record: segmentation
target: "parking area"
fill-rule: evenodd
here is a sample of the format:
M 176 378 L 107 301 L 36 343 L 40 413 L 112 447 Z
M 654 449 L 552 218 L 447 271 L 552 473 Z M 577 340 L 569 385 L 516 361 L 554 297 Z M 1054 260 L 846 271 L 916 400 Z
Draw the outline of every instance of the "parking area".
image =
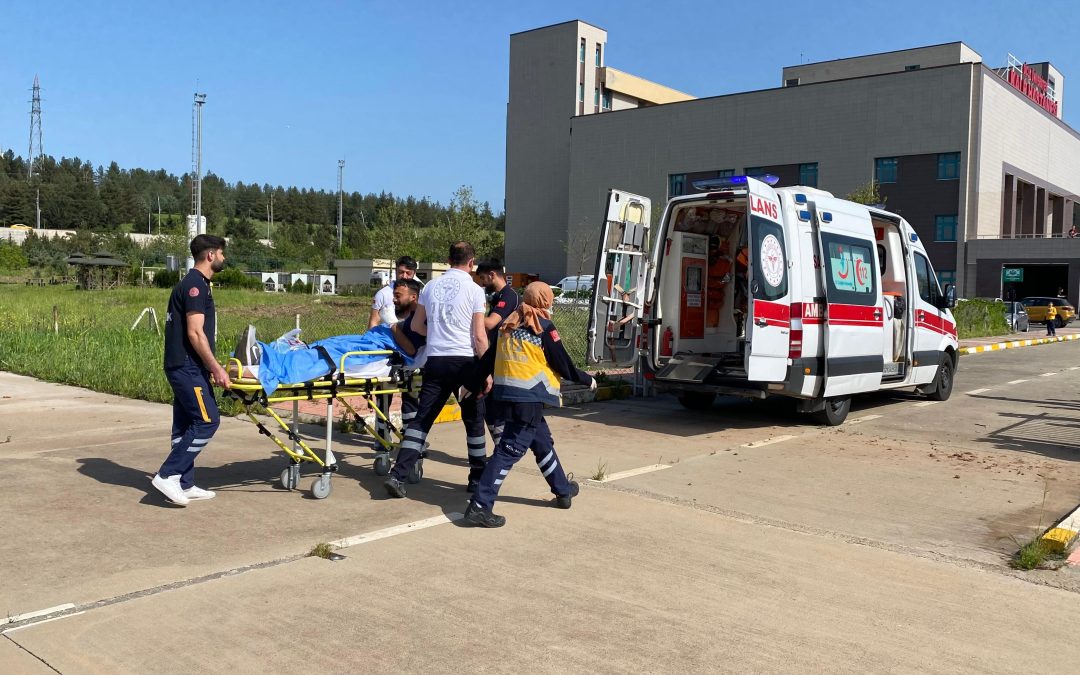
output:
M 497 508 L 510 522 L 501 530 L 470 530 L 453 524 L 466 505 L 464 431 L 458 422 L 436 426 L 423 484 L 409 487 L 409 499 L 388 501 L 371 469 L 372 450 L 359 438 L 335 446 L 343 463 L 330 498 L 318 501 L 274 485 L 284 460 L 250 423 L 228 419 L 200 460 L 199 480 L 219 498 L 182 509 L 168 506 L 148 485 L 168 438 L 170 409 L 0 373 L 0 476 L 6 517 L 0 521 L 0 614 L 11 618 L 0 643 L 0 672 L 169 672 L 177 668 L 161 654 L 183 648 L 187 671 L 260 670 L 518 672 L 726 670 L 859 671 L 882 669 L 952 671 L 1014 670 L 1070 639 L 1080 579 L 1073 569 L 1018 573 L 1006 564 L 1016 547 L 1080 503 L 1080 366 L 1080 344 L 1074 342 L 963 357 L 952 400 L 937 404 L 910 394 L 880 394 L 857 399 L 845 426 L 819 428 L 785 401 L 722 400 L 706 413 L 686 411 L 672 399 L 618 401 L 559 410 L 549 417 L 564 465 L 586 482 L 571 511 L 551 509 L 540 474 L 527 458 L 510 475 Z M 348 542 L 338 563 L 305 556 L 316 543 Z

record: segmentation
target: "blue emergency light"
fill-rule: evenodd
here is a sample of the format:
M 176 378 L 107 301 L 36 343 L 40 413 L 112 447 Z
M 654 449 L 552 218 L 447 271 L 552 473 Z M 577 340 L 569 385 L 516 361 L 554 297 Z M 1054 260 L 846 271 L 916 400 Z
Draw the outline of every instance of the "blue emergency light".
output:
M 748 178 L 753 178 L 774 187 L 779 181 L 779 177 L 771 174 L 753 175 L 754 176 L 740 175 L 730 176 L 694 181 L 692 184 L 695 189 L 701 192 L 707 192 L 719 190 L 719 189 L 746 186 Z

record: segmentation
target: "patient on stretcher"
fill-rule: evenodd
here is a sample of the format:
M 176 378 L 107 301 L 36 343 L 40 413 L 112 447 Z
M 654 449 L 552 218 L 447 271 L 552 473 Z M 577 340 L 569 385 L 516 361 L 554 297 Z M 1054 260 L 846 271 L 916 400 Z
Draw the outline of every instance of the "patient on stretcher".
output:
M 418 368 L 423 365 L 426 338 L 413 331 L 411 325 L 419 284 L 404 279 L 395 286 L 394 302 L 401 320 L 389 326 L 377 326 L 360 335 L 344 335 L 332 337 L 307 345 L 295 337 L 300 331 L 294 331 L 271 344 L 258 341 L 255 336 L 255 327 L 249 325 L 240 336 L 234 357 L 241 365 L 240 377 L 257 378 L 267 394 L 271 394 L 282 384 L 307 382 L 339 371 L 345 356 L 343 372 L 347 377 L 370 378 L 388 376 L 394 365 Z M 345 354 L 371 351 L 392 351 L 391 355 L 381 354 Z

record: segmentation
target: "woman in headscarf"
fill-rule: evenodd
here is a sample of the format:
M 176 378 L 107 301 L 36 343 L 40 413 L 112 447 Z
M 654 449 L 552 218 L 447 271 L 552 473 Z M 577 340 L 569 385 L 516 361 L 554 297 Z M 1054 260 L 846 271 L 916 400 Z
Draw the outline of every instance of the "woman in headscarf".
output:
M 465 522 L 484 527 L 502 527 L 506 518 L 493 513 L 492 508 L 501 486 L 511 468 L 531 449 L 534 454 L 540 470 L 555 496 L 555 505 L 566 510 L 571 507 L 572 498 L 579 493 L 578 484 L 568 478 L 556 454 L 550 430 L 543 415 L 544 405 L 561 406 L 560 377 L 595 388 L 595 379 L 574 366 L 551 319 L 553 296 L 550 286 L 540 281 L 527 285 L 519 308 L 506 318 L 500 328 L 491 393 L 503 431 L 492 457 L 488 462 L 472 500 L 465 513 Z

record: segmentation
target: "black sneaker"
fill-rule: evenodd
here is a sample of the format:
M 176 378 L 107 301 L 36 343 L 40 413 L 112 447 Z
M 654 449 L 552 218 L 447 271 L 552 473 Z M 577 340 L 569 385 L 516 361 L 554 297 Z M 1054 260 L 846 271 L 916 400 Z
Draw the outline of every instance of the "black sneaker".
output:
M 473 494 L 478 491 L 479 484 L 479 480 L 469 479 L 466 488 L 467 493 Z
M 384 482 L 384 486 L 387 492 L 391 497 L 400 498 L 404 498 L 406 495 L 406 491 L 402 482 L 393 477 L 389 477 Z
M 576 481 L 570 480 L 569 483 L 571 490 L 570 494 L 565 496 L 557 496 L 555 502 L 556 506 L 561 509 L 569 509 L 572 505 L 572 498 L 578 496 L 580 490 L 579 485 Z
M 463 519 L 465 523 L 476 526 L 488 528 L 495 528 L 502 527 L 506 521 L 505 517 L 494 514 L 492 511 L 479 508 L 470 502 Z

